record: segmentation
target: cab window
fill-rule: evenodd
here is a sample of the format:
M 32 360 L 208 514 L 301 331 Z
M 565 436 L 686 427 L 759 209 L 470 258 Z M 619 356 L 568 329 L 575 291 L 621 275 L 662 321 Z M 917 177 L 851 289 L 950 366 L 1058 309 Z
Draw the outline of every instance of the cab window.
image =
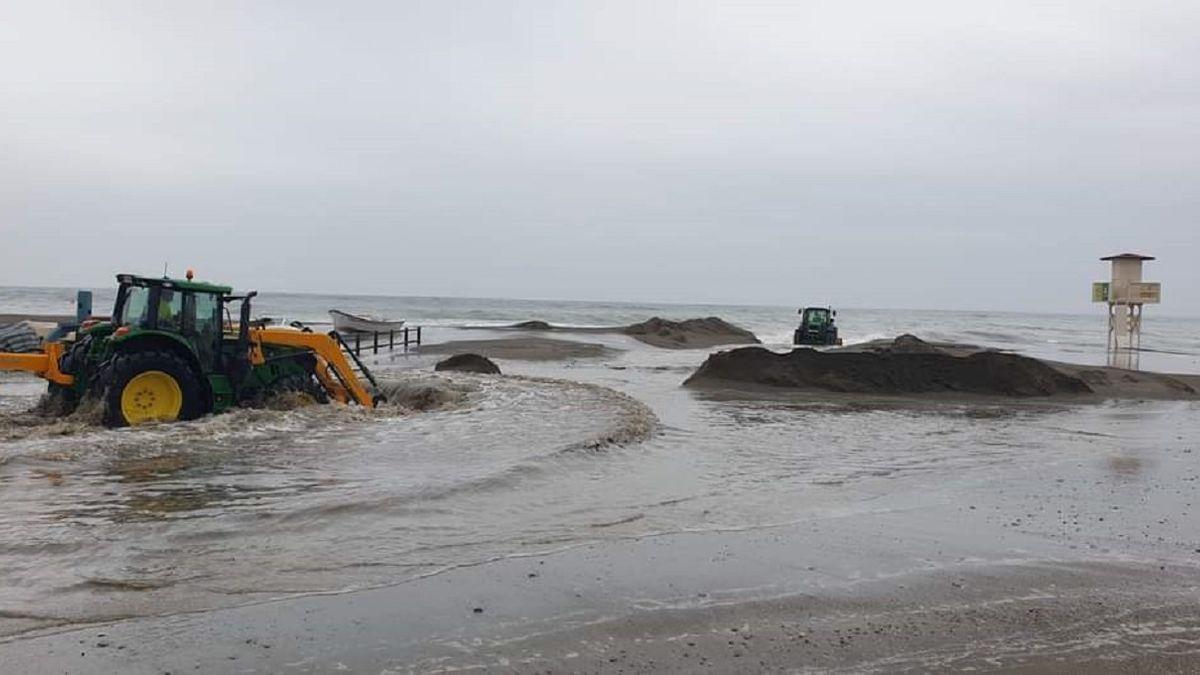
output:
M 194 310 L 196 332 L 202 335 L 215 335 L 219 333 L 220 327 L 219 303 L 216 295 L 208 293 L 195 293 L 194 297 L 195 311 Z
M 158 329 L 181 332 L 183 328 L 182 323 L 183 313 L 183 293 L 167 288 L 161 288 L 157 309 L 157 325 Z
M 201 363 L 207 367 L 213 364 L 220 338 L 219 298 L 211 293 L 197 292 L 190 292 L 185 295 L 185 309 L 186 333 L 195 338 L 194 345 Z
M 134 286 L 128 288 L 125 299 L 119 324 L 123 326 L 136 327 L 144 326 L 148 318 L 150 288 Z

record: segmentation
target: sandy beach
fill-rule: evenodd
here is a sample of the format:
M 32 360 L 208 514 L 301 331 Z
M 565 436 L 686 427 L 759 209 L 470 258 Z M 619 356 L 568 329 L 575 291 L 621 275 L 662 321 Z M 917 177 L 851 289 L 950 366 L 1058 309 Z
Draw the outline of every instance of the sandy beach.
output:
M 451 569 L 402 584 L 345 593 L 295 598 L 216 611 L 118 621 L 11 640 L 2 647 L 8 667 L 37 672 L 181 672 L 214 668 L 274 672 L 697 672 L 793 671 L 886 672 L 969 670 L 1016 672 L 1192 672 L 1200 646 L 1200 545 L 1194 541 L 1194 507 L 1180 489 L 1193 489 L 1192 456 L 1175 450 L 1154 459 L 1165 465 L 1139 505 L 1114 507 L 1129 470 L 1103 462 L 1080 471 L 1070 462 L 1005 470 L 985 490 L 929 487 L 925 495 L 885 500 L 853 515 L 806 517 L 784 524 L 725 531 L 630 537 Z M 1153 563 L 1129 560 L 1134 551 L 1152 552 Z

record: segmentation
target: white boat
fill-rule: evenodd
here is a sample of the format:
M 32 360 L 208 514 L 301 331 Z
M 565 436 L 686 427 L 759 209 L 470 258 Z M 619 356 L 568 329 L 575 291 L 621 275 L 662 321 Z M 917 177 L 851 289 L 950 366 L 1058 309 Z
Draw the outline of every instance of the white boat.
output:
M 329 312 L 335 330 L 348 333 L 359 332 L 369 333 L 386 332 L 400 329 L 404 324 L 405 320 L 384 320 L 352 314 L 331 308 Z

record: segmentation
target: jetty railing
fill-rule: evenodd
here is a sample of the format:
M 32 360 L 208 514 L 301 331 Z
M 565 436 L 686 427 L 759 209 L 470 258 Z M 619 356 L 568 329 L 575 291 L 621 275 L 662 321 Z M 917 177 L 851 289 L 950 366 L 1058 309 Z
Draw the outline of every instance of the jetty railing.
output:
M 405 326 L 398 329 L 391 329 L 387 331 L 373 331 L 369 332 L 357 331 L 350 334 L 353 338 L 351 349 L 356 356 L 360 356 L 362 352 L 368 350 L 374 354 L 378 354 L 382 348 L 390 351 L 394 350 L 399 346 L 407 353 L 411 346 L 420 346 L 422 339 L 422 326 Z

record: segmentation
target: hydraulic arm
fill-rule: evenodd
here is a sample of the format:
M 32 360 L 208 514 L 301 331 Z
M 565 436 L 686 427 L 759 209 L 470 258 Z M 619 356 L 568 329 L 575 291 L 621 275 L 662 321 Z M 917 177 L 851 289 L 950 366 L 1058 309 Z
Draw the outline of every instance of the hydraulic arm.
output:
M 75 381 L 71 375 L 63 373 L 59 370 L 59 361 L 65 346 L 57 341 L 44 344 L 43 351 L 27 353 L 12 353 L 0 352 L 0 371 L 20 371 L 32 373 L 54 383 L 66 386 L 70 385 Z
M 252 360 L 262 358 L 260 344 L 303 348 L 312 352 L 317 360 L 316 375 L 329 394 L 336 400 L 347 404 L 352 400 L 367 408 L 374 408 L 374 399 L 362 385 L 348 359 L 334 339 L 325 334 L 280 327 L 266 327 L 249 330 L 252 346 Z

